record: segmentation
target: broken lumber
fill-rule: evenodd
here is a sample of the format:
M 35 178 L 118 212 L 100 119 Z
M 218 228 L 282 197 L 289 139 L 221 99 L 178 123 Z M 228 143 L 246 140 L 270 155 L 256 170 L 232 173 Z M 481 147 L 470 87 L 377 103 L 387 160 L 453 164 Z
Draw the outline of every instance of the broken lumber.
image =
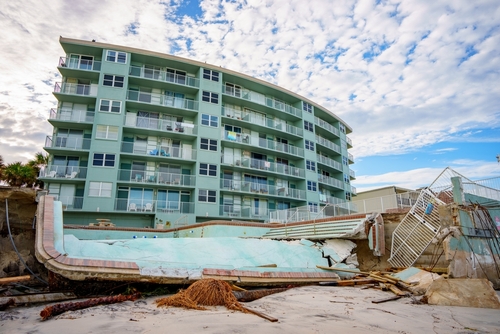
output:
M 402 291 L 395 286 L 396 285 L 391 284 L 387 284 L 388 289 L 390 290 L 398 296 L 406 296 L 407 294 L 407 293 Z
M 38 303 L 59 301 L 72 299 L 76 299 L 78 297 L 72 292 L 50 292 L 48 293 L 35 293 L 15 295 L 7 297 L 0 297 L 0 304 L 4 302 L 7 299 L 14 299 L 16 305 L 31 303 Z
M 365 275 L 370 275 L 370 273 L 366 272 L 359 271 L 359 270 L 343 268 L 329 267 L 317 265 L 316 267 L 320 269 L 336 271 L 340 271 L 345 272 L 358 274 Z
M 376 304 L 385 302 L 399 299 L 402 297 L 400 296 L 394 295 L 392 296 L 383 298 L 375 300 L 372 300 L 372 303 L 376 303 Z
M 31 276 L 29 275 L 26 275 L 22 276 L 8 277 L 0 278 L 0 285 L 5 285 L 9 284 L 23 281 L 27 281 L 31 279 Z
M 374 280 L 369 278 L 363 278 L 361 279 L 343 280 L 339 280 L 328 282 L 320 282 L 319 284 L 323 286 L 351 286 L 358 285 L 371 284 L 377 281 Z
M 250 313 L 254 314 L 267 320 L 272 322 L 276 322 L 280 319 L 274 318 L 265 314 L 252 309 L 246 308 L 248 307 L 243 307 L 244 310 L 249 312 Z

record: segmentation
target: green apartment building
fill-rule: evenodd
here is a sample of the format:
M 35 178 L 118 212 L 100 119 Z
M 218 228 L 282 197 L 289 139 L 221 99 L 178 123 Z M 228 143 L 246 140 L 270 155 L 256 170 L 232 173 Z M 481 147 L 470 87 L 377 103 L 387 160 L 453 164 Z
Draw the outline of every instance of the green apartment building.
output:
M 266 222 L 270 211 L 307 206 L 314 212 L 324 205 L 344 202 L 356 193 L 350 182 L 355 176 L 349 165 L 355 161 L 348 151 L 353 145 L 347 135 L 353 130 L 333 113 L 307 99 L 285 89 L 252 77 L 216 66 L 175 56 L 121 46 L 60 37 L 64 54 L 57 65 L 63 80 L 55 85 L 54 93 L 58 106 L 50 111 L 49 122 L 54 126 L 52 135 L 47 137 L 44 148 L 49 154 L 49 164 L 42 169 L 40 177 L 45 183 L 45 188 L 63 204 L 65 224 L 87 225 L 98 218 L 108 218 L 121 227 L 153 227 L 157 221 L 189 224 L 217 219 Z

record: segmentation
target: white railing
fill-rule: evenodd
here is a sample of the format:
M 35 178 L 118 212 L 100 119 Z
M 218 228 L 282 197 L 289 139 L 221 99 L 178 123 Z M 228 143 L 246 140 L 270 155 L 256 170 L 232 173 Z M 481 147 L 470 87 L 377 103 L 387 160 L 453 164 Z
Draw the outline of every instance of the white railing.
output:
M 178 146 L 156 145 L 147 145 L 142 143 L 126 142 L 121 142 L 121 153 L 129 153 L 138 155 L 149 156 L 157 156 L 167 158 L 174 158 L 188 160 L 196 160 L 196 149 L 177 147 Z
M 84 138 L 78 137 L 62 137 L 58 136 L 54 137 L 50 136 L 46 136 L 45 147 L 58 148 L 63 148 L 73 150 L 88 150 L 90 147 L 91 139 Z
M 129 75 L 143 78 L 150 79 L 187 86 L 194 87 L 199 87 L 199 79 L 190 76 L 173 73 L 168 71 L 146 68 L 139 66 L 130 66 Z
M 282 164 L 256 159 L 246 157 L 242 157 L 228 156 L 222 155 L 221 163 L 227 165 L 237 166 L 245 168 L 255 169 L 259 169 L 268 172 L 273 172 L 286 175 L 298 177 L 302 178 L 305 177 L 305 171 L 304 169 Z
M 282 186 L 277 186 L 271 185 L 255 182 L 230 180 L 226 179 L 220 180 L 220 185 L 221 189 L 225 189 L 237 192 L 253 193 L 254 194 L 268 195 L 305 200 L 306 194 L 304 190 L 295 189 Z
M 73 83 L 62 83 L 56 82 L 54 88 L 54 92 L 57 93 L 72 94 L 77 95 L 92 96 L 96 96 L 97 92 L 97 86 L 95 85 L 89 85 Z
M 321 164 L 329 166 L 339 171 L 343 171 L 342 164 L 334 160 L 324 156 L 318 154 L 316 155 L 317 159 L 317 162 L 321 163 Z
M 77 58 L 79 59 L 64 57 L 60 57 L 58 66 L 60 67 L 67 68 L 83 70 L 90 71 L 100 71 L 101 67 L 101 62 L 99 61 L 88 59 L 83 59 Z
M 49 119 L 54 119 L 62 121 L 67 121 L 79 123 L 93 123 L 94 119 L 95 112 L 85 111 L 85 110 L 57 109 L 52 108 L 50 111 Z
M 339 189 L 344 189 L 344 182 L 337 179 L 331 177 L 318 174 L 318 181 L 321 183 L 333 186 Z
M 124 125 L 129 127 L 138 128 L 142 128 L 154 130 L 158 130 L 186 134 L 190 135 L 197 134 L 197 125 L 180 122 L 177 122 L 169 120 L 164 120 L 156 118 L 146 117 L 132 117 L 127 114 L 127 116 L 124 121 Z
M 339 130 L 327 122 L 317 117 L 315 117 L 315 124 L 339 137 Z
M 132 90 L 128 90 L 127 96 L 127 100 L 157 105 L 180 109 L 191 110 L 198 110 L 199 106 L 198 102 L 190 99 L 186 99 L 178 97 L 154 93 L 144 92 Z
M 304 151 L 302 148 L 290 145 L 267 139 L 253 137 L 248 134 L 242 133 L 238 133 L 224 130 L 224 139 L 226 140 L 254 146 L 257 146 L 275 151 L 289 154 L 302 157 L 304 156 Z
M 124 211 L 132 213 L 154 213 L 158 212 L 161 213 L 184 214 L 190 214 L 194 213 L 194 202 L 184 202 L 174 201 L 160 200 L 146 199 L 118 198 L 115 200 L 115 204 L 114 211 Z
M 478 196 L 492 199 L 500 201 L 500 177 L 494 177 L 496 178 L 491 178 L 483 180 L 476 181 L 470 182 L 465 182 L 467 181 L 462 182 L 464 192 L 470 194 Z
M 129 182 L 161 185 L 186 186 L 194 187 L 196 183 L 196 176 L 192 175 L 186 175 L 174 173 L 169 173 L 165 172 L 144 170 L 140 170 L 118 169 L 118 181 L 124 181 Z
M 87 174 L 87 167 L 74 166 L 47 165 L 41 166 L 39 174 L 39 178 L 54 178 L 75 179 L 85 179 Z
M 316 143 L 317 143 L 330 149 L 340 154 L 341 154 L 341 151 L 340 146 L 320 136 L 316 136 Z

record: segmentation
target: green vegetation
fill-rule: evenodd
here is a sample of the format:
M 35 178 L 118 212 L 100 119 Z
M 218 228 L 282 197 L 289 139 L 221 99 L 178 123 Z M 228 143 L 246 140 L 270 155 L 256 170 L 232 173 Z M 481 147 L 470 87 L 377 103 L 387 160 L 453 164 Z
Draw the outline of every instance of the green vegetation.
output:
M 48 163 L 48 157 L 43 155 L 43 153 L 37 152 L 34 159 L 25 164 L 20 162 L 16 162 L 5 165 L 2 155 L 0 158 L 0 180 L 5 182 L 11 186 L 16 187 L 23 187 L 21 186 L 30 187 L 43 186 L 43 182 L 39 181 L 38 178 L 40 167 Z

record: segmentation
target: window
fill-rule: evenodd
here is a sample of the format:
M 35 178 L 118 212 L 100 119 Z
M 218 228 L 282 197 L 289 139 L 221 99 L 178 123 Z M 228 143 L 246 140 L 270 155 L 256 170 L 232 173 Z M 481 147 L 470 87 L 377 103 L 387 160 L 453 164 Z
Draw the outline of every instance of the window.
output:
M 214 190 L 210 190 L 200 189 L 199 192 L 198 201 L 201 202 L 216 203 L 216 191 Z
M 208 102 L 216 104 L 218 104 L 218 94 L 216 93 L 205 91 L 203 91 L 202 94 L 202 101 Z
M 304 102 L 303 103 L 303 110 L 309 113 L 312 113 L 312 105 L 308 103 Z
M 96 197 L 111 197 L 112 183 L 104 182 L 90 182 L 89 187 L 89 196 Z
M 200 149 L 213 151 L 217 151 L 217 145 L 218 147 L 217 140 L 202 138 L 200 140 Z
M 344 165 L 348 166 L 349 165 L 348 158 L 344 156 L 342 156 L 342 160 Z
M 219 72 L 214 71 L 209 69 L 204 69 L 203 72 L 203 78 L 209 80 L 217 82 L 219 81 Z
M 312 181 L 307 181 L 307 190 L 312 191 L 317 191 L 317 183 Z
M 339 126 L 340 130 L 342 133 L 346 133 L 346 129 L 344 124 L 340 123 Z
M 107 53 L 106 60 L 112 62 L 122 63 L 125 64 L 127 60 L 127 55 L 125 52 L 121 52 L 110 50 L 108 50 Z
M 122 76 L 110 75 L 106 74 L 104 75 L 103 84 L 104 86 L 119 87 L 123 87 L 124 85 L 124 77 Z
M 114 167 L 115 163 L 115 154 L 95 153 L 94 152 L 93 159 L 93 166 L 110 167 Z
M 102 99 L 101 98 L 100 103 L 99 111 L 105 112 L 120 113 L 121 111 L 121 101 L 109 100 Z
M 307 170 L 316 171 L 316 165 L 314 161 L 306 160 L 306 168 Z
M 350 201 L 351 199 L 351 193 L 350 192 L 346 192 L 346 197 L 345 195 L 346 200 Z
M 313 142 L 309 140 L 305 140 L 305 147 L 306 149 L 314 151 L 314 142 Z
M 217 165 L 213 164 L 204 163 L 200 163 L 199 172 L 200 175 L 215 176 L 217 176 Z
M 313 212 L 317 213 L 318 211 L 318 205 L 317 203 L 309 202 L 308 201 L 309 212 Z
M 350 179 L 349 175 L 345 174 L 344 175 L 344 182 L 348 184 L 350 184 Z
M 202 114 L 201 117 L 201 124 L 204 125 L 214 127 L 218 127 L 218 116 L 215 116 L 206 114 Z
M 304 120 L 304 129 L 309 131 L 312 132 L 313 132 L 313 124 L 310 122 Z
M 226 83 L 225 86 L 225 93 L 228 94 L 238 97 L 241 97 L 241 86 L 235 85 L 231 83 Z
M 97 125 L 96 138 L 100 139 L 104 139 L 117 140 L 118 138 L 118 127 L 116 126 L 101 125 Z

